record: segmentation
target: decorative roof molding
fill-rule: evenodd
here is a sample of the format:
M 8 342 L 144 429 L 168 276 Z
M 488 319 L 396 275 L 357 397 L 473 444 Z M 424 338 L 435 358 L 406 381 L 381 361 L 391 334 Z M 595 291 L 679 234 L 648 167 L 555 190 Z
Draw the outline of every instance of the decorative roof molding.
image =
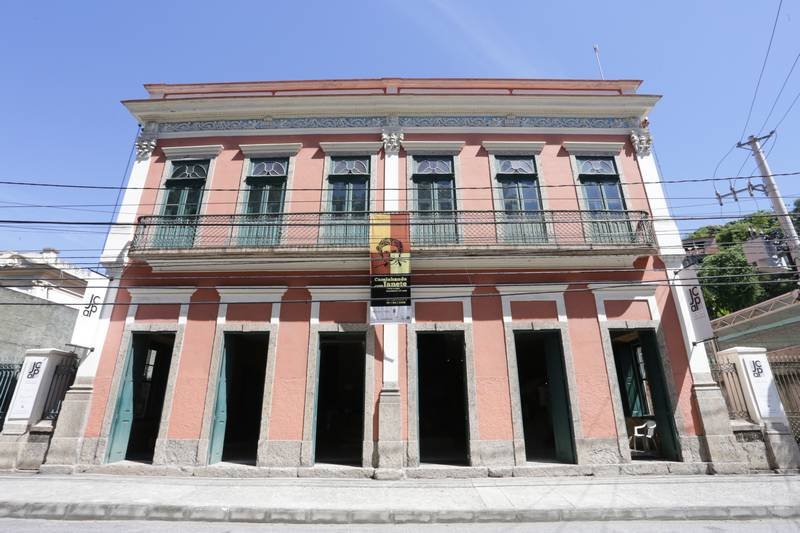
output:
M 602 155 L 606 155 L 610 156 L 617 155 L 621 152 L 625 144 L 624 142 L 563 142 L 562 145 L 566 151 L 573 155 L 588 155 L 593 156 Z
M 368 301 L 370 298 L 370 288 L 365 286 L 311 286 L 307 288 L 313 301 L 334 301 L 347 300 Z
M 328 155 L 334 156 L 339 155 L 371 155 L 377 153 L 383 145 L 382 141 L 376 141 L 374 142 L 323 142 L 319 143 L 322 150 Z
M 280 143 L 258 144 L 240 144 L 240 149 L 246 157 L 277 157 L 284 156 L 288 157 L 296 155 L 302 147 L 302 143 Z
M 544 141 L 483 141 L 482 145 L 487 152 L 497 155 L 538 155 L 546 144 Z
M 402 141 L 402 146 L 407 153 L 413 155 L 458 155 L 466 142 L 460 141 Z
M 150 287 L 129 287 L 127 289 L 131 296 L 131 304 L 150 304 L 159 303 L 188 304 L 197 287 L 167 287 L 154 286 Z
M 217 290 L 220 296 L 220 303 L 228 304 L 235 303 L 277 303 L 281 301 L 283 296 L 287 289 L 287 286 L 275 286 L 273 287 L 261 287 L 257 288 L 247 287 L 218 287 Z
M 188 146 L 164 147 L 160 147 L 168 159 L 189 158 L 197 157 L 198 158 L 213 158 L 217 157 L 224 147 L 221 145 L 218 144 L 214 145 Z
M 417 128 L 424 129 L 459 128 L 499 128 L 586 129 L 623 129 L 627 131 L 639 127 L 640 119 L 634 116 L 626 117 L 580 117 L 558 116 L 474 116 L 400 116 L 333 117 L 256 118 L 248 119 L 183 121 L 179 122 L 163 122 L 158 125 L 158 134 L 174 134 L 221 131 L 296 130 L 330 130 L 353 129 L 381 131 L 387 127 Z

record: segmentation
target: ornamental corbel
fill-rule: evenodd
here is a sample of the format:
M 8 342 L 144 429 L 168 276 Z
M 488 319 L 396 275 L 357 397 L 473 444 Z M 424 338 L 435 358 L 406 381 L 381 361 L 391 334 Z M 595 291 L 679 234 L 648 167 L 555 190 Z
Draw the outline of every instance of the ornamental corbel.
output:
M 156 146 L 157 140 L 156 136 L 154 134 L 141 132 L 138 136 L 135 142 L 136 158 L 139 161 L 143 161 L 149 159 Z
M 399 153 L 402 142 L 404 138 L 404 133 L 398 129 L 384 129 L 382 133 L 382 138 L 384 149 L 387 154 L 395 154 Z
M 649 129 L 643 127 L 642 129 L 631 131 L 630 138 L 633 146 L 636 152 L 637 156 L 642 157 L 650 155 L 652 147 L 652 138 Z

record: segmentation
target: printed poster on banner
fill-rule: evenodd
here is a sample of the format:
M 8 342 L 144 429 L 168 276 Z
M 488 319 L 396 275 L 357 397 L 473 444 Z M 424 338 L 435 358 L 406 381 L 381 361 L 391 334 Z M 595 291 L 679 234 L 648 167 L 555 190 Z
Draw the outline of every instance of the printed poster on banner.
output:
M 698 341 L 708 340 L 714 337 L 710 321 L 706 307 L 701 287 L 697 277 L 697 265 L 694 264 L 686 267 L 677 274 L 676 279 L 680 281 L 678 289 L 684 292 L 689 305 L 689 313 L 696 339 Z
M 408 213 L 377 213 L 371 215 L 370 234 L 370 260 L 371 290 L 369 312 L 369 323 L 374 324 L 411 323 L 411 286 L 410 281 L 411 267 Z

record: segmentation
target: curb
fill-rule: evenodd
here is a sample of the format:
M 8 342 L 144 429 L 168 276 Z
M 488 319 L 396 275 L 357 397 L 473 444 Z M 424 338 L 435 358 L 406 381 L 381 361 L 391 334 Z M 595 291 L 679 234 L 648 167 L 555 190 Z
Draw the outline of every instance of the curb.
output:
M 42 502 L 0 502 L 0 518 L 20 518 L 58 520 L 141 520 L 309 524 L 398 524 L 421 523 L 527 522 L 582 521 L 677 520 L 738 520 L 780 518 L 800 518 L 800 506 L 707 506 L 683 508 L 656 507 L 644 508 L 584 508 L 562 509 L 501 509 L 424 511 L 414 510 L 378 510 L 272 509 L 252 507 L 226 507 L 204 506 L 190 507 L 173 505 L 137 504 Z

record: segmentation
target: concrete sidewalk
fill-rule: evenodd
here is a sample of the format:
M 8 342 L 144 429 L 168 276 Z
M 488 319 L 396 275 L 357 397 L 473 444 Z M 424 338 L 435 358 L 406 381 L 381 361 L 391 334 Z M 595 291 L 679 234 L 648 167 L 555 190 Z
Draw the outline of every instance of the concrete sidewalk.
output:
M 710 520 L 800 517 L 800 476 L 766 474 L 751 476 L 694 476 L 594 478 L 501 478 L 383 481 L 346 479 L 251 479 L 136 477 L 101 475 L 41 475 L 7 474 L 0 477 L 0 517 L 84 520 L 174 520 L 295 523 L 388 523 L 584 521 L 607 520 Z

